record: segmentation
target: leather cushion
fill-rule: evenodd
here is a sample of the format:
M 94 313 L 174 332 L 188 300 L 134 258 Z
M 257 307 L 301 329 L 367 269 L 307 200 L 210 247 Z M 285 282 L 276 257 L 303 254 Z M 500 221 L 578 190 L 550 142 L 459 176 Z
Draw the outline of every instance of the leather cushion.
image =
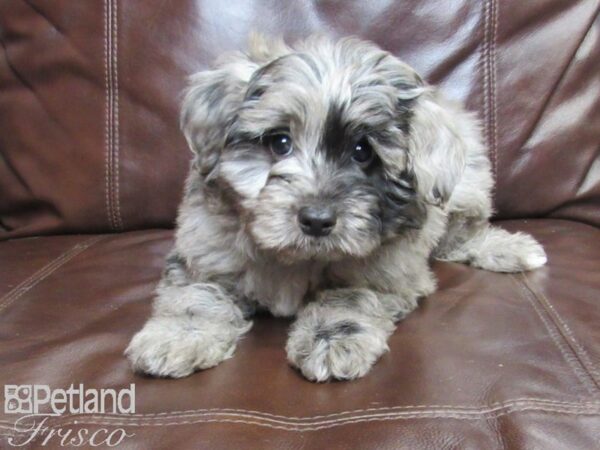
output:
M 74 1 L 0 2 L 0 39 L 4 55 L 0 61 L 0 239 L 63 232 L 101 232 L 172 226 L 191 154 L 178 128 L 179 101 L 186 75 L 207 67 L 223 51 L 243 48 L 250 29 L 283 36 L 292 41 L 317 31 L 336 37 L 353 34 L 369 38 L 416 67 L 429 82 L 442 84 L 449 96 L 462 101 L 480 116 L 498 181 L 495 199 L 499 217 L 550 216 L 600 224 L 600 147 L 600 86 L 596 78 L 600 68 L 600 24 L 597 1 L 456 0 L 450 3 L 437 0 L 402 1 L 324 0 L 317 2 L 284 2 L 272 0 L 214 2 L 205 0 L 167 2 L 140 0 L 92 2 Z
M 138 330 L 149 315 L 153 291 L 172 241 L 172 232 L 153 230 L 114 235 L 55 237 L 11 241 L 0 244 L 0 286 L 0 361 L 2 384 L 42 384 L 66 388 L 71 382 L 99 388 L 136 386 L 136 415 L 61 416 L 50 420 L 55 427 L 74 423 L 93 429 L 122 427 L 136 436 L 125 441 L 133 447 L 196 448 L 330 447 L 391 448 L 594 448 L 600 438 L 600 311 L 598 307 L 600 248 L 589 243 L 600 241 L 599 229 L 558 219 L 504 222 L 503 227 L 531 232 L 548 249 L 549 265 L 537 271 L 516 275 L 494 274 L 457 264 L 435 263 L 439 292 L 424 300 L 421 307 L 400 323 L 390 342 L 390 349 L 366 377 L 355 382 L 309 383 L 286 364 L 284 348 L 289 321 L 257 316 L 254 327 L 240 343 L 235 356 L 217 367 L 180 380 L 155 379 L 133 375 L 122 353 L 133 333 Z M 8 434 L 14 416 L 0 415 L 0 433 Z

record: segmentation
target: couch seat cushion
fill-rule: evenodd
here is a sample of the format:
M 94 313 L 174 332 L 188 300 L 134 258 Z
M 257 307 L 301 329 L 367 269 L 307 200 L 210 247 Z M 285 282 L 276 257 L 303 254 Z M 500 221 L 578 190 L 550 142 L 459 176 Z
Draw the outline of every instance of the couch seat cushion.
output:
M 390 350 L 364 379 L 351 382 L 309 383 L 287 364 L 284 350 L 288 321 L 259 315 L 252 329 L 240 343 L 234 357 L 217 367 L 180 380 L 156 379 L 133 375 L 122 353 L 133 334 L 149 316 L 153 291 L 172 241 L 172 231 L 155 230 L 96 236 L 73 235 L 14 240 L 0 243 L 0 379 L 3 384 L 27 385 L 40 384 L 60 389 L 81 383 L 87 388 L 124 388 L 135 382 L 136 414 L 64 415 L 48 418 L 48 430 L 123 429 L 134 436 L 124 439 L 123 448 L 262 448 L 497 448 L 597 448 L 600 437 L 600 229 L 559 219 L 502 222 L 505 228 L 531 232 L 546 246 L 550 264 L 538 271 L 515 275 L 496 274 L 448 263 L 435 263 L 440 290 L 423 302 L 420 308 L 399 324 L 390 341 Z M 15 414 L 0 414 L 0 443 L 27 436 L 14 434 Z M 59 440 L 52 438 L 45 448 L 60 448 Z

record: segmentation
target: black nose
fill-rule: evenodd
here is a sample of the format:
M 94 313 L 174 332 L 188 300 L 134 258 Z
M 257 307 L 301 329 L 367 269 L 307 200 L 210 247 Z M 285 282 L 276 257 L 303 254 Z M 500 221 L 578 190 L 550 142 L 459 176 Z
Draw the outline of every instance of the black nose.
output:
M 303 232 L 308 235 L 315 236 L 325 236 L 331 233 L 336 223 L 336 216 L 334 210 L 329 207 L 325 207 L 307 206 L 300 209 L 298 213 L 298 221 Z

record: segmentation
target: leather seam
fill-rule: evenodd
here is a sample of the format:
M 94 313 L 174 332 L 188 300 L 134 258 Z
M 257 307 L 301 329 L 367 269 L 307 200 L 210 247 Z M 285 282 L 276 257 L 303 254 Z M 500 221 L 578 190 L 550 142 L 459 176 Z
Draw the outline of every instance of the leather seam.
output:
M 15 301 L 66 263 L 82 252 L 102 239 L 105 236 L 97 236 L 78 243 L 45 265 L 6 294 L 0 301 L 0 313 L 2 312 Z
M 113 160 L 113 202 L 115 209 L 115 224 L 118 231 L 123 229 L 120 204 L 120 138 L 119 133 L 120 129 L 119 108 L 119 86 L 118 63 L 118 0 L 113 0 L 112 9 L 112 15 L 113 69 L 113 100 L 114 104 L 113 109 L 113 151 L 114 155 Z
M 342 411 L 334 413 L 322 415 L 300 417 L 296 416 L 287 416 L 257 411 L 232 408 L 201 409 L 182 411 L 177 411 L 169 413 L 142 413 L 134 414 L 135 417 L 147 417 L 151 418 L 162 417 L 179 417 L 187 415 L 214 413 L 238 413 L 259 415 L 276 418 L 282 418 L 292 420 L 320 419 L 360 413 L 385 412 L 389 412 L 406 410 L 433 411 L 441 410 L 458 411 L 485 411 L 489 409 L 505 408 L 511 406 L 541 406 L 573 408 L 589 408 L 600 407 L 600 402 L 568 402 L 530 398 L 520 398 L 501 402 L 489 403 L 486 408 L 480 407 L 452 405 L 438 405 L 432 404 L 394 406 L 390 407 L 368 408 Z M 91 417 L 105 418 L 112 415 L 104 415 L 100 416 L 88 416 Z
M 48 424 L 47 428 L 52 429 L 72 425 L 81 425 L 149 427 L 172 426 L 205 423 L 240 423 L 290 431 L 311 431 L 356 423 L 360 423 L 389 420 L 424 419 L 482 420 L 496 418 L 516 413 L 529 412 L 554 413 L 576 416 L 600 416 L 600 404 L 595 408 L 569 408 L 534 406 L 530 405 L 502 408 L 495 411 L 475 411 L 467 413 L 463 412 L 443 411 L 402 412 L 391 414 L 352 416 L 346 418 L 323 421 L 315 421 L 307 423 L 297 423 L 288 421 L 269 419 L 258 416 L 232 414 L 228 417 L 216 418 L 210 416 L 193 418 L 189 420 L 153 421 L 140 422 L 123 420 L 119 421 L 101 420 L 84 420 L 87 419 L 57 421 L 52 424 Z
M 541 292 L 535 290 L 529 281 L 526 275 L 522 273 L 523 282 L 532 293 L 537 298 L 539 302 L 553 321 L 571 348 L 573 352 L 577 357 L 581 365 L 593 381 L 598 391 L 600 391 L 600 375 L 590 356 L 585 349 L 579 342 L 563 317 L 558 312 L 548 298 Z
M 251 417 L 269 419 L 279 419 L 285 421 L 307 421 L 319 419 L 340 420 L 350 419 L 359 415 L 368 416 L 373 415 L 427 413 L 452 413 L 469 415 L 478 414 L 488 414 L 507 409 L 522 408 L 556 408 L 565 410 L 600 411 L 600 402 L 572 402 L 531 398 L 524 398 L 508 400 L 502 402 L 489 403 L 486 407 L 451 405 L 407 405 L 391 407 L 368 408 L 349 410 L 328 414 L 302 417 L 281 415 L 253 410 L 230 408 L 214 408 L 158 413 L 113 414 L 109 413 L 103 414 L 87 414 L 60 416 L 66 420 L 76 420 L 88 418 L 102 420 L 138 418 L 149 420 L 158 419 L 192 418 L 198 416 L 223 415 Z M 0 420 L 0 424 L 11 424 L 11 421 Z
M 110 230 L 117 231 L 123 228 L 120 208 L 119 159 L 119 94 L 118 71 L 118 17 L 116 0 L 104 0 L 105 35 L 104 39 L 105 53 L 105 80 L 106 98 L 105 113 L 106 117 L 105 124 L 106 155 L 105 160 L 105 201 Z
M 590 395 L 596 395 L 596 387 L 593 380 L 585 369 L 577 355 L 573 350 L 569 343 L 560 332 L 560 328 L 558 328 L 553 320 L 546 317 L 543 312 L 545 310 L 540 303 L 538 298 L 518 279 L 513 275 L 510 276 L 524 295 L 527 300 L 531 305 L 543 324 L 564 359 Z
M 490 159 L 493 177 L 497 179 L 497 127 L 496 123 L 497 119 L 496 84 L 496 46 L 498 23 L 498 9 L 496 0 L 484 0 L 483 5 L 483 39 L 482 52 L 483 86 L 483 119 L 486 145 L 490 154 Z
M 490 96 L 491 98 L 491 106 L 490 110 L 491 114 L 491 141 L 494 170 L 494 174 L 496 178 L 499 170 L 499 159 L 497 137 L 497 81 L 496 72 L 497 68 L 496 63 L 497 34 L 499 18 L 498 10 L 499 6 L 499 2 L 496 0 L 492 0 L 492 17 L 493 23 L 491 29 L 490 58 L 490 66 L 491 88 Z
M 483 13 L 482 11 L 483 19 L 483 42 L 481 52 L 481 57 L 483 89 L 483 93 L 482 98 L 483 102 L 483 121 L 486 143 L 491 153 L 491 148 L 489 145 L 489 99 L 488 94 L 489 90 L 488 65 L 488 57 L 487 52 L 488 44 L 489 12 L 488 14 L 489 6 L 489 1 L 487 0 L 482 1 Z M 492 164 L 492 171 L 494 168 Z
M 110 31 L 111 23 L 109 16 L 109 0 L 104 0 L 103 4 L 104 18 L 104 58 L 105 80 L 105 205 L 109 227 L 112 231 L 115 229 L 113 209 L 112 206 L 111 187 L 112 153 L 112 89 L 110 63 L 111 57 Z

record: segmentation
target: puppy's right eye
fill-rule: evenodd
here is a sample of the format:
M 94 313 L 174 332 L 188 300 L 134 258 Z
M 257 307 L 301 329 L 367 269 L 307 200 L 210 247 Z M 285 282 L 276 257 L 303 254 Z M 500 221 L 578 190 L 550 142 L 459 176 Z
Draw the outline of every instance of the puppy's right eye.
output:
M 352 155 L 352 160 L 361 166 L 364 167 L 368 166 L 372 161 L 374 157 L 374 153 L 371 145 L 366 138 L 363 138 L 357 142 L 353 150 Z
M 268 146 L 272 153 L 278 156 L 286 156 L 292 153 L 293 149 L 293 145 L 291 137 L 289 135 L 282 133 L 277 134 L 269 135 L 264 138 L 264 143 Z

